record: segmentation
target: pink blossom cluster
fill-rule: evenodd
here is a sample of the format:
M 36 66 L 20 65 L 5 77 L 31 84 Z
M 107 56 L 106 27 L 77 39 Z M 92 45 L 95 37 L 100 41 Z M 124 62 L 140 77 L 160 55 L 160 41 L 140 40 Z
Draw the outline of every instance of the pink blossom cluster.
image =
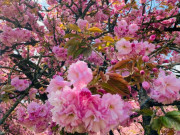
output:
M 178 44 L 176 45 L 180 47 L 180 31 L 179 33 L 178 31 L 177 36 L 174 41 L 175 44 Z
M 87 20 L 79 19 L 77 21 L 78 26 L 82 31 L 88 28 L 88 24 L 89 24 Z
M 94 52 L 90 53 L 92 54 L 87 58 L 88 61 L 96 65 L 102 65 L 103 63 L 102 59 L 99 55 L 102 55 L 100 54 L 98 55 L 98 54 Z
M 55 56 L 59 61 L 66 60 L 67 56 L 67 49 L 63 48 L 64 47 L 54 46 L 52 50 L 55 55 Z
M 144 42 L 133 41 L 131 44 L 131 42 L 126 40 L 126 39 L 123 38 L 117 42 L 116 43 L 115 45 L 117 50 L 118 50 L 118 55 L 122 56 L 125 55 L 131 56 L 135 55 L 139 55 L 146 56 L 151 53 L 151 52 L 155 50 L 155 45 L 146 41 Z
M 0 0 L 0 6 L 1 12 L 1 16 L 4 16 L 8 18 L 12 21 L 18 21 L 22 24 L 20 25 L 24 25 L 26 24 L 28 20 L 28 16 L 24 14 L 26 13 L 23 11 L 27 10 L 25 9 L 24 0 L 19 1 L 19 4 L 16 3 L 16 1 L 8 1 Z M 34 2 L 31 1 L 31 3 L 35 4 L 34 3 Z
M 175 74 L 171 73 L 168 75 L 165 74 L 165 71 L 161 70 L 160 71 L 160 72 L 158 76 L 158 78 L 153 81 L 153 85 L 150 91 L 150 97 L 155 100 L 159 102 L 164 104 L 168 104 L 172 103 L 176 100 L 179 100 L 180 98 L 180 79 L 177 79 Z
M 71 88 L 66 86 L 61 91 L 53 92 L 55 93 L 50 93 L 51 95 L 49 99 L 50 104 L 54 105 L 52 110 L 52 117 L 53 121 L 57 123 L 61 128 L 64 127 L 67 132 L 71 132 L 72 133 L 77 132 L 81 133 L 85 132 L 92 133 L 90 134 L 101 132 L 99 133 L 105 134 L 111 129 L 117 126 L 121 123 L 122 123 L 129 118 L 131 106 L 127 103 L 123 101 L 119 95 L 106 94 L 101 97 L 99 96 L 101 95 L 92 95 L 88 88 L 84 88 L 80 90 L 76 87 L 72 89 Z
M 31 36 L 31 32 L 27 30 L 23 29 L 18 29 L 20 28 L 13 29 L 5 25 L 2 30 L 4 32 L 0 33 L 0 39 L 2 43 L 8 46 L 11 46 L 12 44 L 25 42 L 30 40 Z
M 16 89 L 16 90 L 20 91 L 24 91 L 25 89 L 29 87 L 30 83 L 29 81 L 23 79 L 19 79 L 19 77 L 16 77 L 11 80 L 11 85 L 15 87 Z
M 9 135 L 15 134 L 20 135 L 35 135 L 30 131 L 28 130 L 18 123 L 17 119 L 8 119 L 7 118 L 6 123 L 5 125 L 7 126 L 0 126 L 0 131 L 5 133 Z M 4 114 L 5 114 L 7 110 L 9 110 L 10 107 L 11 109 L 11 103 L 7 102 L 9 103 L 1 102 L 0 105 L 0 119 L 2 119 L 3 115 Z M 14 113 L 13 112 L 12 117 L 16 117 L 16 113 Z
M 50 6 L 51 5 L 57 4 L 57 1 L 55 0 L 47 0 L 47 2 Z
M 171 60 L 174 62 L 179 63 L 180 61 L 180 54 L 178 52 L 174 51 L 172 54 Z
M 64 127 L 66 131 L 72 133 L 76 132 L 81 133 L 87 132 L 91 134 L 99 133 L 101 134 L 105 134 L 111 129 L 126 121 L 131 113 L 131 106 L 128 102 L 124 102 L 118 94 L 113 95 L 108 93 L 103 95 L 102 98 L 99 94 L 93 95 L 88 88 L 86 88 L 87 84 L 92 80 L 92 71 L 88 68 L 86 63 L 82 61 L 78 61 L 70 66 L 68 73 L 68 78 L 73 86 L 75 87 L 71 88 L 69 83 L 62 78 L 63 77 L 57 76 L 51 80 L 50 84 L 47 89 L 48 95 L 48 100 L 53 107 L 51 110 L 52 114 L 52 120 L 58 124 L 62 128 Z
M 118 37 L 122 37 L 129 34 L 129 35 L 133 35 L 137 32 L 139 28 L 137 24 L 133 23 L 129 25 L 128 24 L 126 21 L 127 20 L 122 20 L 118 22 L 116 27 L 114 29 L 115 33 Z
M 51 121 L 52 115 L 50 111 L 50 109 L 53 107 L 48 103 L 50 102 L 46 102 L 46 103 L 42 105 L 33 101 L 29 105 L 28 103 L 27 109 L 27 113 L 26 110 L 24 107 L 19 107 L 17 111 L 17 116 L 19 123 L 30 129 L 31 129 L 36 133 L 40 133 L 44 131 L 48 128 L 49 124 Z

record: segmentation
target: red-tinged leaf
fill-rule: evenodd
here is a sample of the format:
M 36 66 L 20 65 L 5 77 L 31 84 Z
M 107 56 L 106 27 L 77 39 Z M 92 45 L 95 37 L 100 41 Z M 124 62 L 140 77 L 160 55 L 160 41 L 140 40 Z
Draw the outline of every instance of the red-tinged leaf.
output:
M 150 63 L 146 63 L 146 66 L 151 69 L 155 68 L 156 66 L 154 64 Z
M 104 89 L 113 94 L 116 94 L 117 93 L 123 96 L 126 96 L 130 94 L 128 87 L 128 82 L 125 81 L 121 75 L 114 73 L 109 73 L 106 75 L 109 75 L 109 81 L 108 79 L 107 83 L 103 83 L 102 86 Z
M 102 71 L 99 72 L 101 73 L 99 73 L 103 82 L 106 82 L 107 81 L 106 77 Z
M 111 70 L 115 70 L 125 68 L 127 64 L 132 60 L 128 59 L 127 60 L 123 60 L 118 62 L 113 66 Z

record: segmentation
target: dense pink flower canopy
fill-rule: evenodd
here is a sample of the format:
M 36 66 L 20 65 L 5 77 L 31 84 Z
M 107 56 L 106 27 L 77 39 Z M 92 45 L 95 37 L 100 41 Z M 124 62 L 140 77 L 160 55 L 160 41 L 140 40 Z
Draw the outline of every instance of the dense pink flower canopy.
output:
M 180 58 L 180 24 L 179 20 L 180 16 L 179 10 L 180 4 L 178 0 L 80 0 L 0 0 L 0 134 L 32 135 L 41 134 L 39 135 L 78 134 L 101 135 L 113 134 L 118 135 L 144 135 L 172 134 L 178 135 L 180 131 Z

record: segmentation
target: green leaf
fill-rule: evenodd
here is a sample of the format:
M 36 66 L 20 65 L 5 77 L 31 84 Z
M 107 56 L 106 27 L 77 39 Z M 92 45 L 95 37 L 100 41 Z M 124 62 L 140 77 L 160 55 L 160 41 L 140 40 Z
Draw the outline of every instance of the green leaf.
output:
M 156 119 L 154 119 L 151 125 L 152 129 L 157 130 L 159 132 L 162 127 L 163 126 L 167 128 L 172 128 L 178 131 L 180 131 L 180 111 L 172 111 L 165 114 L 165 116 L 162 116 Z
M 161 117 L 161 120 L 163 124 L 166 128 L 173 128 L 178 131 L 180 131 L 180 111 L 174 111 L 166 113 L 166 115 Z
M 79 47 L 79 45 L 78 44 L 74 44 L 68 47 L 68 51 L 66 52 L 68 52 L 68 56 L 72 55 L 72 56 L 78 51 Z
M 66 44 L 65 47 L 68 48 L 68 56 L 71 56 L 69 55 L 73 56 L 74 60 L 76 58 L 81 54 L 82 54 L 86 57 L 90 55 L 92 51 L 92 49 L 86 45 L 86 42 L 82 42 L 80 39 L 76 38 L 74 38 L 70 39 Z
M 104 36 L 103 40 L 107 41 L 108 42 L 114 42 L 114 39 L 112 37 L 108 36 Z
M 68 48 L 68 47 L 73 45 L 76 44 L 80 44 L 81 40 L 79 38 L 75 37 L 71 39 L 70 39 L 66 42 L 65 47 Z
M 136 112 L 145 116 L 151 116 L 153 113 L 154 112 L 150 109 L 143 109 L 139 110 L 136 110 Z
M 93 32 L 101 33 L 102 31 L 100 28 L 96 27 L 91 27 L 93 28 L 89 28 L 88 31 Z
M 92 50 L 90 47 L 86 47 L 88 48 L 83 48 L 82 55 L 83 53 L 83 56 L 87 57 L 91 54 Z
M 69 29 L 79 32 L 81 32 L 81 29 L 75 24 L 69 24 L 68 27 Z
M 167 111 L 166 116 L 180 116 L 180 111 L 170 111 L 172 112 L 168 112 Z
M 155 118 L 151 124 L 151 127 L 152 129 L 157 131 L 159 134 L 162 127 L 163 126 L 160 118 L 157 118 L 156 120 Z
M 6 93 L 2 95 L 0 95 L 0 100 L 5 101 L 3 102 L 8 102 L 9 100 L 9 95 Z
M 71 34 L 67 34 L 63 37 L 66 38 L 77 37 L 81 37 L 79 35 L 70 33 Z

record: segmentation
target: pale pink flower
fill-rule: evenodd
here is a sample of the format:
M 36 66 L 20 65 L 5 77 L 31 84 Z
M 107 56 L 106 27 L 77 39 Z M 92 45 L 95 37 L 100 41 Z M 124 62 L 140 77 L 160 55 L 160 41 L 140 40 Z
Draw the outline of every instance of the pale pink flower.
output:
M 179 99 L 180 97 L 180 93 L 179 95 L 180 89 L 180 79 L 177 79 L 175 75 L 172 72 L 170 75 L 166 75 L 165 72 L 166 71 L 161 70 L 159 75 L 157 79 L 155 81 L 154 79 L 153 88 L 151 90 L 150 97 L 161 103 L 166 104 L 174 102 L 174 101 Z
M 129 33 L 132 34 L 133 34 L 138 31 L 139 27 L 138 28 L 137 24 L 130 24 L 128 28 L 129 28 Z
M 39 104 L 33 101 L 34 102 L 32 102 L 28 105 L 27 110 L 28 113 L 32 113 L 37 112 L 40 106 Z
M 106 94 L 104 94 L 102 98 L 102 103 L 101 101 L 102 105 L 100 106 L 103 106 L 105 110 L 107 110 L 109 114 L 109 117 L 108 117 L 110 121 L 117 122 L 116 125 L 120 120 L 121 122 L 121 117 L 123 114 L 123 110 L 124 102 L 119 95 L 115 94 L 117 95 L 113 95 L 108 93 Z
M 67 77 L 75 87 L 78 86 L 80 87 L 78 88 L 82 88 L 84 87 L 91 81 L 93 77 L 92 74 L 92 70 L 89 68 L 88 67 L 86 63 L 82 61 L 77 61 L 77 62 L 72 64 L 69 68 L 68 72 L 68 76 Z
M 146 0 L 140 0 L 140 2 L 141 4 L 146 2 Z
M 115 46 L 116 46 L 116 48 L 118 51 L 120 55 L 122 55 L 129 54 L 132 50 L 131 44 L 128 40 L 127 42 L 123 37 L 121 40 L 117 42 Z
M 147 55 L 154 51 L 155 49 L 155 45 L 147 42 L 146 40 L 143 44 L 145 53 L 145 55 Z
M 88 28 L 88 24 L 89 24 L 87 20 L 79 19 L 77 21 L 78 26 L 81 30 L 85 30 L 83 29 Z
M 49 85 L 46 90 L 48 92 L 52 91 L 56 91 L 60 90 L 64 87 L 66 86 L 70 86 L 70 83 L 66 81 L 64 81 L 63 77 L 59 76 L 56 76 L 55 78 L 51 80 Z
M 67 58 L 67 49 L 63 48 L 64 47 L 54 46 L 52 50 L 52 51 L 55 55 L 56 58 L 58 58 L 56 59 L 60 61 L 68 59 Z
M 174 43 L 178 45 L 176 46 L 179 46 L 180 48 L 180 33 L 177 34 L 179 35 L 175 38 Z
M 127 27 L 127 23 L 126 20 L 122 20 L 118 22 L 117 21 L 118 28 L 121 29 L 125 29 Z
M 134 46 L 134 50 L 138 55 L 143 49 L 143 44 L 140 42 L 139 44 L 138 41 L 134 41 L 135 47 Z
M 83 119 L 84 125 L 85 123 L 85 128 L 86 128 L 88 132 L 93 133 L 103 132 L 102 133 L 105 131 L 107 127 L 107 125 L 106 121 L 101 118 L 102 117 L 100 113 L 101 112 L 96 111 L 92 111 L 91 110 L 87 111 Z
M 30 82 L 26 81 L 28 80 L 19 79 L 19 77 L 16 77 L 11 80 L 11 85 L 15 87 L 16 89 L 16 90 L 20 91 L 24 91 L 25 89 L 29 87 Z
M 24 107 L 19 107 L 17 111 L 17 118 L 19 121 L 23 121 L 27 115 L 26 112 L 26 111 Z

